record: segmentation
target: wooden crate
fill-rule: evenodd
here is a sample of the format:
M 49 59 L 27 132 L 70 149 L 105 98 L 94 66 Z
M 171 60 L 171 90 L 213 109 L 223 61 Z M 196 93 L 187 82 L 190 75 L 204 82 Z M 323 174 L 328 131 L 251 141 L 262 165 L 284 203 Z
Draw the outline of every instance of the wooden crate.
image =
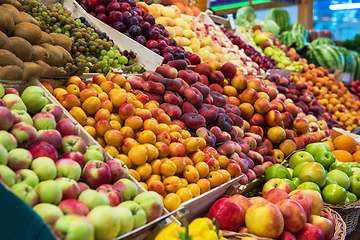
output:
M 46 5 L 53 4 L 59 2 L 63 5 L 64 8 L 72 12 L 72 17 L 75 18 L 84 17 L 95 29 L 106 33 L 120 49 L 127 50 L 131 50 L 137 54 L 136 58 L 138 63 L 144 66 L 145 69 L 151 71 L 155 71 L 157 67 L 161 65 L 164 58 L 154 52 L 138 43 L 132 39 L 128 37 L 94 17 L 90 15 L 74 0 L 41 0 Z

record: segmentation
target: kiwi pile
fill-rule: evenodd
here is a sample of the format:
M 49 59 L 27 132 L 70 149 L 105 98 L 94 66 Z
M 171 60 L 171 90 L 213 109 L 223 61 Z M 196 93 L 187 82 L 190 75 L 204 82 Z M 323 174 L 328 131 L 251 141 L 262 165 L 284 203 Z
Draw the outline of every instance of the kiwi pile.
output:
M 44 78 L 50 78 L 59 76 L 61 72 L 60 68 L 73 61 L 72 57 L 70 53 L 72 46 L 72 42 L 70 38 L 64 34 L 56 33 L 48 34 L 40 29 L 38 21 L 28 14 L 22 11 L 22 7 L 20 3 L 15 0 L 0 0 L 0 80 L 26 80 L 32 75 Z

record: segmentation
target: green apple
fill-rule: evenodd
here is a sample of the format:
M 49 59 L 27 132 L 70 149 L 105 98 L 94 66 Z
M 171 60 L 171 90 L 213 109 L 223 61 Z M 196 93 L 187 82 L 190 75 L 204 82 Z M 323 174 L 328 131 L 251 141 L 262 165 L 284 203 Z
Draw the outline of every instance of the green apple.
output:
M 354 167 L 351 168 L 352 174 L 353 175 L 359 175 L 360 173 L 360 168 Z
M 33 209 L 44 221 L 44 222 L 52 227 L 54 226 L 58 219 L 59 219 L 64 216 L 63 212 L 62 211 L 58 206 L 48 203 L 38 203 Z
M 295 185 L 293 181 L 289 179 L 284 179 L 288 184 L 290 188 L 290 191 L 292 191 L 296 189 Z
M 55 233 L 62 239 L 85 240 L 94 240 L 95 233 L 93 225 L 91 221 L 84 216 L 71 214 L 70 215 L 66 215 L 59 218 L 56 222 L 54 228 Z
M 327 150 L 323 144 L 321 143 L 313 143 L 306 145 L 305 150 L 305 151 L 309 153 L 313 156 L 315 156 L 316 153 L 325 151 Z
M 131 212 L 128 208 L 121 206 L 120 206 L 113 207 L 113 209 L 118 212 L 120 219 L 120 230 L 118 234 L 118 236 L 120 236 L 131 231 L 133 228 L 134 224 L 134 220 L 133 216 Z
M 312 182 L 305 182 L 301 183 L 300 185 L 298 185 L 297 189 L 309 190 L 313 190 L 319 192 L 321 195 L 321 191 L 319 187 L 316 183 Z
M 299 178 L 301 183 L 310 181 L 316 183 L 320 188 L 325 185 L 326 179 L 326 175 L 324 167 L 319 163 L 315 162 L 311 162 L 313 163 L 307 163 L 300 169 L 299 174 Z
M 307 163 L 309 162 L 302 162 L 298 164 L 297 164 L 295 168 L 294 169 L 293 173 L 293 177 L 298 177 L 299 175 L 299 173 L 302 167 Z
M 17 183 L 23 182 L 34 188 L 35 186 L 39 184 L 39 178 L 35 172 L 29 169 L 22 169 L 15 172 L 16 176 L 15 181 Z
M 142 208 L 145 212 L 147 217 L 147 222 L 150 222 L 158 218 L 162 215 L 164 207 L 162 199 L 158 193 L 153 191 L 146 191 L 139 194 L 134 198 L 134 202 L 138 203 Z
M 337 184 L 337 182 L 332 178 L 327 175 L 326 178 L 326 182 L 324 186 L 323 187 L 323 188 L 328 185 L 331 184 Z
M 39 199 L 40 204 L 41 203 L 47 203 L 56 204 L 56 205 L 60 203 L 62 199 L 62 189 L 59 183 L 53 180 L 46 180 L 41 182 L 35 187 L 36 194 L 37 192 Z
M 324 151 L 320 152 L 317 152 L 314 157 L 315 161 L 321 164 L 322 164 L 325 169 L 329 169 L 330 165 L 334 163 L 335 162 L 335 158 L 334 154 L 328 151 Z
M 336 161 L 334 163 L 330 165 L 329 170 L 330 171 L 335 170 L 333 169 L 337 169 L 345 173 L 350 177 L 352 174 L 351 167 L 349 166 L 350 165 L 344 162 Z
M 0 84 L 0 97 L 1 99 L 4 95 L 5 93 L 5 91 L 4 87 Z
M 51 158 L 47 157 L 39 157 L 35 159 L 34 159 L 31 164 L 31 168 L 38 176 L 40 181 L 48 180 L 52 180 L 56 178 L 57 172 L 56 166 L 54 162 Z
M 84 152 L 84 156 L 86 161 L 87 162 L 91 160 L 95 160 L 104 161 L 104 157 L 103 150 L 100 146 L 94 145 L 92 145 L 87 148 L 85 154 Z
M 297 152 L 296 152 L 290 157 L 289 162 L 289 167 L 293 169 L 300 163 L 305 162 L 313 162 L 315 161 L 313 156 L 309 153 L 305 151 L 299 151 Z
M 294 177 L 293 176 L 292 181 L 294 184 L 295 188 L 296 188 L 300 185 L 300 181 L 298 177 Z
M 124 201 L 131 200 L 133 200 L 136 196 L 138 193 L 138 188 L 136 184 L 132 181 L 130 179 L 122 178 L 115 182 L 113 185 L 118 188 L 122 195 Z
M 8 165 L 12 170 L 16 171 L 22 169 L 28 169 L 33 159 L 31 152 L 26 149 L 21 148 L 17 148 L 12 150 L 8 153 Z
M 31 125 L 33 125 L 33 121 L 31 116 L 30 116 L 26 110 L 14 110 L 10 111 L 12 112 L 15 118 L 15 122 L 17 123 L 18 122 L 26 122 L 30 124 Z
M 82 201 L 83 202 L 88 206 L 89 210 L 91 210 L 98 206 L 105 205 L 105 206 L 109 206 L 110 205 L 109 200 L 106 195 L 98 192 L 92 189 L 88 189 L 84 191 L 79 195 L 78 200 Z
M 293 169 L 291 168 L 287 168 L 288 172 L 289 170 L 290 175 L 290 179 L 292 179 L 293 175 Z
M 115 210 L 110 206 L 97 206 L 91 210 L 88 214 L 87 217 L 92 223 L 94 227 L 95 233 L 95 239 L 106 239 L 110 240 L 115 238 L 118 234 L 120 230 L 120 217 L 117 211 Z
M 30 86 L 25 89 L 21 95 L 22 100 L 26 106 L 29 113 L 33 115 L 41 111 L 41 110 L 48 102 L 48 100 L 45 95 L 45 91 L 40 87 L 36 86 Z
M 346 199 L 347 199 L 347 194 L 345 188 L 342 187 L 336 184 L 331 184 L 322 189 L 322 195 L 324 202 L 328 203 L 329 204 L 338 204 L 342 205 L 344 204 Z
M 4 130 L 1 130 L 0 133 L 0 143 L 8 152 L 16 148 L 18 144 L 17 140 L 14 135 Z
M 146 224 L 146 214 L 145 212 L 139 204 L 133 201 L 129 200 L 130 201 L 125 201 L 119 204 L 119 206 L 125 207 L 129 209 L 133 215 L 134 223 L 133 229 L 135 229 L 142 226 Z
M 324 142 L 319 142 L 319 144 L 321 144 L 325 147 L 326 151 L 331 152 L 332 151 L 330 145 Z
M 26 106 L 22 100 L 18 95 L 14 94 L 6 94 L 2 99 L 4 100 L 8 109 L 13 110 L 22 110 L 27 111 L 27 107 Z
M 347 198 L 348 198 L 350 203 L 354 203 L 357 202 L 357 197 L 354 193 L 347 191 Z
M 359 198 L 360 198 L 360 175 L 354 175 L 350 177 L 350 184 L 349 191 L 353 193 Z
M 289 171 L 283 165 L 279 164 L 275 164 L 265 170 L 265 181 L 268 181 L 269 179 L 276 178 L 286 178 L 291 179 Z
M 14 171 L 9 168 L 9 167 L 4 165 L 0 165 L 0 174 L 2 178 L 2 180 L 4 184 L 10 187 L 15 184 L 15 180 L 16 176 Z
M 347 164 L 352 168 L 360 168 L 360 163 L 356 162 L 348 162 Z
M 0 165 L 7 165 L 8 159 L 8 152 L 6 148 L 1 144 L 0 145 Z M 1 83 L 0 85 L 1 87 Z
M 337 169 L 335 169 L 326 174 L 328 176 L 335 180 L 337 183 L 339 185 L 346 189 L 348 189 L 350 186 L 350 180 L 348 176 L 343 172 Z
M 18 183 L 13 185 L 11 188 L 11 189 L 14 193 L 17 196 L 21 199 L 27 204 L 31 207 L 34 207 L 37 203 L 38 205 L 38 198 L 37 194 L 34 189 L 30 186 L 23 182 L 22 183 Z

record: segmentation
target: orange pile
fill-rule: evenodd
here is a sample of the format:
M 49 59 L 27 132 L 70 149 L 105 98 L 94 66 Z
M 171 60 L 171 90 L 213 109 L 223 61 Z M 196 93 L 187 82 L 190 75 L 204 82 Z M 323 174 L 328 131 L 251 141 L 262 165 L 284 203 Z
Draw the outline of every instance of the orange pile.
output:
M 201 12 L 199 8 L 196 6 L 189 6 L 189 1 L 187 0 L 159 0 L 158 3 L 164 5 L 164 6 L 173 5 L 177 6 L 181 12 L 181 13 L 192 16 L 196 16 Z
M 334 139 L 326 141 L 324 142 L 328 143 L 331 148 L 332 152 L 337 160 L 341 161 L 342 162 L 352 162 L 354 161 L 360 163 L 360 145 L 359 147 L 353 137 L 346 135 L 341 135 L 339 136 L 338 136 Z

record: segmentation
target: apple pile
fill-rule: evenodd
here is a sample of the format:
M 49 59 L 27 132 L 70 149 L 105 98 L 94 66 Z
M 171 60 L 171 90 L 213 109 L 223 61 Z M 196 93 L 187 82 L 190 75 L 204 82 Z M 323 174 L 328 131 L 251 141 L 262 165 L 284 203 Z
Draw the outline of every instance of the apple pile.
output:
M 317 191 L 321 194 L 324 201 L 329 204 L 335 204 L 344 205 L 344 204 L 356 202 L 359 196 L 360 196 L 358 170 L 359 166 L 359 162 L 342 162 L 335 158 L 334 154 L 343 154 L 343 152 L 337 153 L 331 150 L 330 146 L 326 143 L 315 143 L 309 144 L 305 147 L 305 151 L 299 151 L 293 154 L 289 160 L 289 168 L 276 164 L 272 166 L 265 171 L 265 176 L 266 180 L 274 178 L 280 178 L 285 180 L 292 190 L 297 189 L 304 189 Z
M 163 211 L 163 203 L 160 195 L 154 192 L 145 192 L 138 194 L 138 186 L 129 179 L 130 174 L 125 164 L 118 159 L 107 159 L 105 150 L 96 145 L 87 146 L 80 134 L 79 125 L 68 118 L 64 118 L 62 107 L 48 102 L 43 89 L 37 86 L 31 86 L 22 91 L 21 98 L 15 89 L 4 89 L 0 84 L 0 116 L 2 120 L 0 124 L 0 174 L 2 183 L 9 187 L 14 194 L 20 198 L 34 210 L 54 231 L 60 239 L 65 239 L 67 234 L 81 235 L 75 239 L 92 239 L 107 236 L 103 239 L 112 239 L 139 227 L 161 216 Z M 87 233 L 83 232 L 81 228 L 85 228 Z
M 220 229 L 253 234 L 260 237 L 276 238 L 280 239 L 317 240 L 330 240 L 334 234 L 335 228 L 335 223 L 334 218 L 330 214 L 323 212 L 323 201 L 321 196 L 317 191 L 300 189 L 291 191 L 289 185 L 283 179 L 275 178 L 265 182 L 262 191 L 262 196 L 247 198 L 245 196 L 237 194 L 229 197 L 223 197 L 216 201 L 209 210 L 208 217 L 216 219 L 219 223 Z

